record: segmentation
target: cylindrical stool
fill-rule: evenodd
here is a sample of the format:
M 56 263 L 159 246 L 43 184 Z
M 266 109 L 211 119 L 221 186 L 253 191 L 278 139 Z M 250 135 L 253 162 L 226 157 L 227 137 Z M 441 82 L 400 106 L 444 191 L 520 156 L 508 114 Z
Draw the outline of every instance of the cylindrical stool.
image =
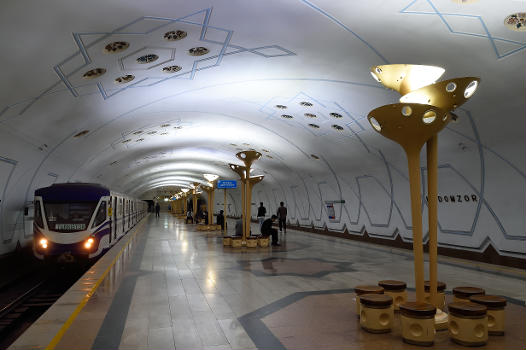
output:
M 402 335 L 404 342 L 411 344 L 422 346 L 429 346 L 433 345 L 436 331 L 435 330 L 435 320 L 436 309 L 434 305 L 428 303 L 410 302 L 405 302 L 400 304 Z
M 233 237 L 232 240 L 232 247 L 235 248 L 240 248 L 242 245 L 242 237 Z
M 231 246 L 232 244 L 232 237 L 230 236 L 226 236 L 224 237 L 223 238 L 223 246 Z
M 488 339 L 488 332 L 487 309 L 484 305 L 468 302 L 455 302 L 448 304 L 449 316 L 449 331 L 451 339 L 458 344 L 466 346 L 481 346 L 486 344 Z
M 248 237 L 246 241 L 246 246 L 250 248 L 256 248 L 258 243 L 258 241 L 256 237 Z
M 506 299 L 504 297 L 491 295 L 475 295 L 470 297 L 470 301 L 479 304 L 483 305 L 487 307 L 488 327 L 488 335 L 504 335 L 505 323 L 505 307 L 507 303 Z
M 359 318 L 360 316 L 360 295 L 365 294 L 383 294 L 384 292 L 384 288 L 379 286 L 373 285 L 361 285 L 355 287 L 354 290 L 356 294 L 356 313 Z
M 384 294 L 362 294 L 360 297 L 361 308 L 360 315 L 360 326 L 365 330 L 372 333 L 383 333 L 390 332 L 393 324 L 394 315 L 393 300 L 391 296 Z
M 262 237 L 264 236 L 260 236 L 259 238 L 258 236 L 258 243 L 260 247 L 268 247 L 269 245 L 269 238 L 268 236 Z
M 390 295 L 393 299 L 394 310 L 396 311 L 399 310 L 399 304 L 407 301 L 406 283 L 402 281 L 390 280 L 383 280 L 378 282 L 378 285 L 384 288 L 384 294 Z
M 485 290 L 481 288 L 475 287 L 465 286 L 461 286 L 463 287 L 457 287 L 453 288 L 453 296 L 454 294 L 453 302 L 469 302 L 469 298 L 474 295 L 483 295 L 485 294 Z
M 445 307 L 445 295 L 446 283 L 439 281 L 437 281 L 437 295 L 439 302 L 439 303 L 438 307 L 443 310 Z M 425 295 L 424 293 L 426 303 L 430 303 L 430 281 L 424 281 L 424 283 Z

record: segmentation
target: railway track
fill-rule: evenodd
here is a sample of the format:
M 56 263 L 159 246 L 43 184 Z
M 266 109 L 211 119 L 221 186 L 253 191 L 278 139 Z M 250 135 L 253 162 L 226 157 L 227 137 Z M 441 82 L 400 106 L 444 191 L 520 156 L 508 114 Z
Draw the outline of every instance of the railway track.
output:
M 44 275 L 39 278 L 34 277 L 32 285 L 26 281 L 19 281 L 25 288 L 13 286 L 13 289 L 18 290 L 17 296 L 8 303 L 0 308 L 0 349 L 6 349 L 34 322 L 52 305 L 79 279 L 86 270 L 86 268 L 65 268 L 55 267 L 43 271 Z M 11 289 L 10 293 L 12 296 L 13 292 Z

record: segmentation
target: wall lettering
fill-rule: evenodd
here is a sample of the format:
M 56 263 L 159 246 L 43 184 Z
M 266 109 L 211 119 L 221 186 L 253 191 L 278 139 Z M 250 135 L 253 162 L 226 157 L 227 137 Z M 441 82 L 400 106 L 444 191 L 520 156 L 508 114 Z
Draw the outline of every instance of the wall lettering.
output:
M 458 203 L 473 202 L 477 202 L 479 197 L 475 194 L 468 195 L 468 194 L 463 195 L 459 194 L 455 194 L 457 195 L 438 195 L 437 198 L 439 203 Z M 428 197 L 426 194 L 426 202 L 428 201 Z

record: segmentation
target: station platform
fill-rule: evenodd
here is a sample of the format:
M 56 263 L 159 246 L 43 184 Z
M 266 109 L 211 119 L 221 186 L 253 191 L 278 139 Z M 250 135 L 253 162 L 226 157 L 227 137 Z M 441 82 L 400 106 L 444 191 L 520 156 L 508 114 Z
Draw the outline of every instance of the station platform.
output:
M 406 281 L 412 297 L 414 288 L 412 252 L 294 230 L 280 234 L 281 247 L 234 249 L 222 246 L 221 233 L 200 231 L 167 213 L 161 213 L 160 219 L 150 214 L 109 251 L 65 294 L 12 345 L 10 349 L 222 349 L 417 349 L 422 348 L 403 343 L 398 325 L 388 334 L 371 334 L 361 330 L 356 316 L 354 286 L 362 284 L 376 284 L 379 280 L 392 279 Z M 439 257 L 439 279 L 447 283 L 447 291 L 456 286 L 470 285 L 485 288 L 486 293 L 505 296 L 508 300 L 506 335 L 490 337 L 483 349 L 524 349 L 526 345 L 525 271 L 449 258 Z M 463 348 L 450 340 L 447 331 L 437 332 L 433 349 L 454 349 Z

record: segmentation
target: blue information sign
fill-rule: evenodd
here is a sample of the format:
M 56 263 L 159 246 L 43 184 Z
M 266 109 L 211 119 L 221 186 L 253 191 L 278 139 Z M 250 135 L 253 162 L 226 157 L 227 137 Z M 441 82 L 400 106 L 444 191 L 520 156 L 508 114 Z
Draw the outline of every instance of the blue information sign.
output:
M 237 188 L 237 181 L 235 180 L 218 180 L 217 187 L 219 189 L 232 189 Z

